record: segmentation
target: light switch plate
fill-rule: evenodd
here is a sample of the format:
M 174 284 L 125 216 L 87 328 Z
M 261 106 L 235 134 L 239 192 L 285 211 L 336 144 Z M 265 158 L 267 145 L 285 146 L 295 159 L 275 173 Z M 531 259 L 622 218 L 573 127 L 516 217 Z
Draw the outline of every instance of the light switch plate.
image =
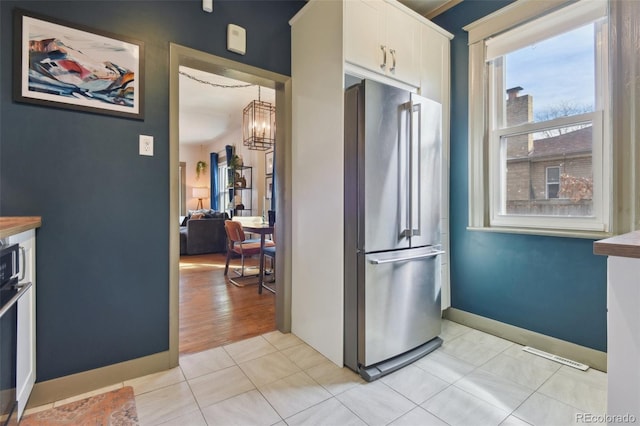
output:
M 153 156 L 153 136 L 143 135 L 139 135 L 139 153 L 140 155 L 149 156 Z

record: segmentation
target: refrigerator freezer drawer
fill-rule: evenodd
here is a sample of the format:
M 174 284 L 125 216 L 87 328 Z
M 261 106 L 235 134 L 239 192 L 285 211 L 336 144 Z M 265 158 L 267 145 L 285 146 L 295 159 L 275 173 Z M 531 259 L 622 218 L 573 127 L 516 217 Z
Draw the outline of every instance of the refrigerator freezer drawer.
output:
M 360 366 L 365 367 L 378 363 L 413 349 L 438 336 L 441 331 L 440 285 L 438 255 L 443 252 L 430 248 L 419 248 L 390 252 L 362 255 L 360 260 L 364 270 L 364 281 L 359 283 L 359 311 L 358 332 L 359 336 L 358 359 Z

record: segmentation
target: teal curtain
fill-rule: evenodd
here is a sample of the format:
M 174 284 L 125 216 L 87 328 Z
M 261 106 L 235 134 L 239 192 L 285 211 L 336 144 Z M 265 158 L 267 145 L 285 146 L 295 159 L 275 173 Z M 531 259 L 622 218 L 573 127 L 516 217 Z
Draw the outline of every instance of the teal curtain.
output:
M 217 153 L 210 153 L 210 183 L 211 205 L 211 209 L 215 211 L 220 211 L 219 200 L 219 194 L 220 190 L 219 185 L 219 174 L 218 161 L 219 157 Z
M 227 164 L 227 182 L 232 182 L 233 176 L 233 172 L 231 168 L 231 164 L 233 157 L 233 146 L 229 145 L 225 145 L 225 149 Z M 229 202 L 232 203 L 234 196 L 234 191 L 233 187 L 228 189 L 229 195 Z M 233 210 L 229 211 L 229 216 L 233 218 Z M 223 209 L 226 209 L 226 206 L 222 206 Z
M 272 176 L 273 180 L 272 184 L 271 203 L 271 209 L 275 211 L 276 201 L 276 196 L 277 190 L 276 192 L 277 183 L 275 169 L 276 171 L 276 158 L 275 147 L 274 145 L 273 162 L 273 171 Z

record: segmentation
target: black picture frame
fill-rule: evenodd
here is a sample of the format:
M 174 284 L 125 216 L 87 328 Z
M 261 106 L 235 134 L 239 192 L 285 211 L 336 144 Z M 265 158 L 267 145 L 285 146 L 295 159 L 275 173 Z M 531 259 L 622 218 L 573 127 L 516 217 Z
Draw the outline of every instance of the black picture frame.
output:
M 105 31 L 97 30 L 34 13 L 21 9 L 15 9 L 13 17 L 14 42 L 13 91 L 13 101 L 142 120 L 144 116 L 144 42 Z

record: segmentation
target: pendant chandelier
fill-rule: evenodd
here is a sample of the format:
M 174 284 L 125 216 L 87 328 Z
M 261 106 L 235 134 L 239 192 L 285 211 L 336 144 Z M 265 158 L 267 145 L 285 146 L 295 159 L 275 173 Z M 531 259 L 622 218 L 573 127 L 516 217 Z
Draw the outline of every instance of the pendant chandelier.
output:
M 264 102 L 260 100 L 260 86 L 258 86 L 258 99 L 251 102 L 243 109 L 243 145 L 248 147 L 251 150 L 259 150 L 263 151 L 271 149 L 275 143 L 275 106 L 268 102 Z

